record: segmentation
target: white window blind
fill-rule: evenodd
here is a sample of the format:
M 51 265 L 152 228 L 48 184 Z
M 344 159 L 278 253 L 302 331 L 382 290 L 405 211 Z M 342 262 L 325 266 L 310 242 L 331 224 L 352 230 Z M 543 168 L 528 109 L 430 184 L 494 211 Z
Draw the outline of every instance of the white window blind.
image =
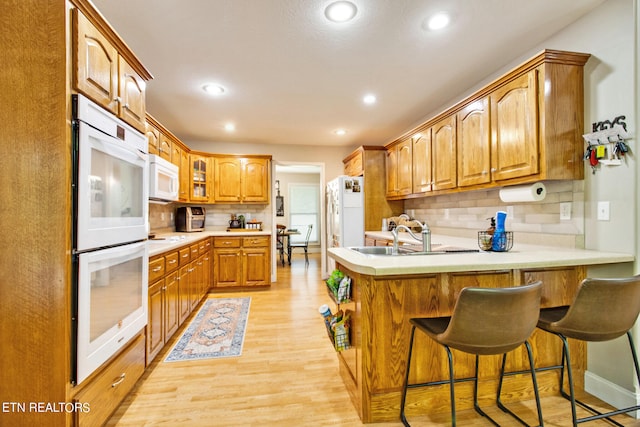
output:
M 319 185 L 315 184 L 289 184 L 289 198 L 290 202 L 289 215 L 289 228 L 298 230 L 300 234 L 291 236 L 291 242 L 304 242 L 309 225 L 312 225 L 312 230 L 309 241 L 311 243 L 319 243 L 319 218 L 320 212 L 319 189 Z

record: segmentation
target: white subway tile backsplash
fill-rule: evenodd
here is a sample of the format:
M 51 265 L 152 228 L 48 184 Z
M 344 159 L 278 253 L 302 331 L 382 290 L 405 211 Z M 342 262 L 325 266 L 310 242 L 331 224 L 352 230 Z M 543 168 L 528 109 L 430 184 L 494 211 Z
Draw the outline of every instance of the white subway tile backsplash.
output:
M 405 211 L 413 210 L 416 218 L 426 221 L 432 227 L 441 228 L 445 234 L 472 237 L 479 231 L 486 229 L 489 225 L 487 218 L 494 216 L 497 210 L 506 210 L 509 205 L 513 210 L 513 216 L 507 219 L 507 228 L 517 233 L 513 236 L 524 243 L 547 244 L 569 247 L 584 247 L 584 181 L 558 181 L 544 182 L 548 193 L 543 201 L 526 203 L 503 203 L 499 197 L 499 189 L 474 191 L 405 200 Z M 560 220 L 560 203 L 572 202 L 571 220 Z

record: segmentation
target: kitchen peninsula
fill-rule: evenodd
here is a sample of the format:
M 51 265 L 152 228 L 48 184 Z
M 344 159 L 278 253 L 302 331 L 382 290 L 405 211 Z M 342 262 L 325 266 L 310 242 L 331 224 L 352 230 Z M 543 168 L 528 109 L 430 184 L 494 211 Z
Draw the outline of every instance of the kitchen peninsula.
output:
M 351 278 L 351 302 L 341 305 L 342 310 L 351 310 L 351 348 L 339 353 L 341 377 L 363 422 L 368 423 L 398 420 L 400 399 L 410 335 L 409 319 L 413 317 L 436 317 L 450 315 L 460 290 L 466 286 L 499 287 L 518 286 L 539 280 L 543 281 L 542 308 L 570 304 L 581 279 L 586 277 L 586 266 L 633 262 L 634 256 L 628 254 L 516 244 L 511 251 L 500 253 L 490 252 L 384 256 L 367 255 L 345 248 L 333 248 L 328 250 L 338 269 Z M 447 378 L 447 354 L 431 340 L 419 334 L 416 338 L 410 383 L 442 380 Z M 410 390 L 407 400 L 407 416 L 449 411 L 449 385 Z M 554 336 L 535 331 L 531 339 L 537 368 L 561 363 L 561 347 Z M 480 404 L 491 405 L 497 384 L 499 364 L 498 356 L 485 356 L 480 360 L 479 385 Z M 528 375 L 516 375 L 506 379 L 503 391 L 503 401 L 534 399 Z M 445 247 L 477 248 L 476 240 L 437 235 L 432 237 L 434 251 Z M 543 371 L 537 377 L 542 396 L 558 393 L 558 371 Z M 581 378 L 586 366 L 586 345 L 573 342 L 571 347 L 575 378 Z M 473 375 L 473 356 L 454 351 L 456 377 Z M 456 384 L 457 405 L 460 410 L 472 408 L 472 383 Z M 516 349 L 507 358 L 507 372 L 526 369 L 527 358 L 524 350 Z

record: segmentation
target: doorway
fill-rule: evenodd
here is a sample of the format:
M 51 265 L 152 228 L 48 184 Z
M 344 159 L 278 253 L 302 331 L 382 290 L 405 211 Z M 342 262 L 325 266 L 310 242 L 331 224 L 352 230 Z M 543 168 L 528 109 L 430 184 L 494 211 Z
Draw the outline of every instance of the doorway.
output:
M 309 241 L 309 252 L 323 254 L 326 249 L 324 216 L 325 218 L 325 191 L 324 187 L 325 177 L 325 163 L 283 162 L 274 160 L 272 185 L 273 203 L 272 234 L 276 236 L 278 223 L 289 229 L 299 229 L 300 235 L 292 236 L 292 241 L 305 240 L 308 226 L 312 224 L 312 231 Z M 277 239 L 274 238 L 272 244 L 272 253 L 276 254 L 272 259 L 272 281 L 277 280 L 277 264 L 280 260 L 277 247 Z M 325 257 L 321 256 L 322 263 L 321 267 L 323 272 L 325 267 Z

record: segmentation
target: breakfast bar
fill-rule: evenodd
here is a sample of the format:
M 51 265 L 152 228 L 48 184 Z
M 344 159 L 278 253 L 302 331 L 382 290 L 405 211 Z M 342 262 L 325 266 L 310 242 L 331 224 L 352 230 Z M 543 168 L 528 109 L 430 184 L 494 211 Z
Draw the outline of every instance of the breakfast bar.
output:
M 633 262 L 635 256 L 628 254 L 519 244 L 508 252 L 442 252 L 425 255 L 372 255 L 345 248 L 332 248 L 327 251 L 338 269 L 351 278 L 351 302 L 341 305 L 341 309 L 350 311 L 351 348 L 339 353 L 340 374 L 362 421 L 368 423 L 398 420 L 410 333 L 409 318 L 450 316 L 460 289 L 468 286 L 495 287 L 519 286 L 541 280 L 543 284 L 541 307 L 552 307 L 570 304 L 580 281 L 586 277 L 588 266 Z M 419 333 L 414 344 L 414 355 L 410 375 L 410 383 L 446 380 L 448 370 L 445 350 Z M 445 385 L 413 390 L 407 395 L 407 416 L 449 412 L 449 387 Z M 537 369 L 560 364 L 561 348 L 555 336 L 535 331 L 530 339 Z M 480 361 L 479 376 L 480 405 L 492 405 L 498 381 L 500 356 L 483 356 Z M 530 376 L 517 374 L 506 380 L 503 389 L 503 402 L 534 399 Z M 586 369 L 586 345 L 572 341 L 571 350 L 577 387 L 583 387 L 582 375 Z M 433 249 L 456 248 L 477 248 L 477 243 L 471 239 L 435 235 Z M 558 370 L 539 372 L 538 384 L 542 396 L 558 394 Z M 473 376 L 474 356 L 454 351 L 455 375 L 459 378 Z M 506 372 L 528 370 L 526 350 L 519 347 L 507 356 Z M 461 410 L 472 408 L 473 383 L 456 384 L 456 406 Z

